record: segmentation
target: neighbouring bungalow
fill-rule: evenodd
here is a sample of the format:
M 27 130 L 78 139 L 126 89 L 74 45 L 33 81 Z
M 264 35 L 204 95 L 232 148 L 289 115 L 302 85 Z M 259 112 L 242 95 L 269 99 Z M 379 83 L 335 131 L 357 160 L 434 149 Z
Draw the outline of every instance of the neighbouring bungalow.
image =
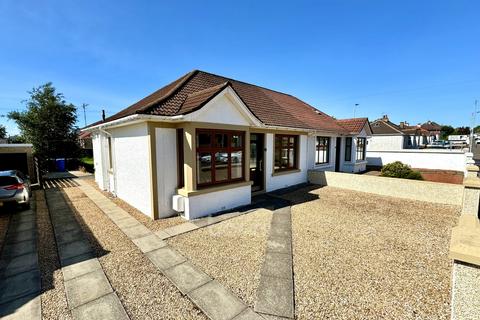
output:
M 363 171 L 366 167 L 366 139 L 372 134 L 367 118 L 339 120 L 333 118 L 291 95 L 201 71 L 194 70 L 116 114 L 82 129 L 92 135 L 95 172 L 95 179 L 100 188 L 111 192 L 153 219 L 168 217 L 181 211 L 186 219 L 193 219 L 251 203 L 252 193 L 267 192 L 307 182 L 307 170 L 323 170 L 353 172 Z
M 421 128 L 426 130 L 428 133 L 427 135 L 428 143 L 431 143 L 440 139 L 441 132 L 442 126 L 435 122 L 429 120 L 421 125 Z
M 387 115 L 384 115 L 383 117 L 374 121 L 370 124 L 372 131 L 372 135 L 368 140 L 369 146 L 369 150 L 374 151 L 385 151 L 407 149 L 416 149 L 425 147 L 429 142 L 429 131 L 425 129 L 420 125 L 412 126 L 405 122 L 402 122 L 398 125 L 390 121 Z

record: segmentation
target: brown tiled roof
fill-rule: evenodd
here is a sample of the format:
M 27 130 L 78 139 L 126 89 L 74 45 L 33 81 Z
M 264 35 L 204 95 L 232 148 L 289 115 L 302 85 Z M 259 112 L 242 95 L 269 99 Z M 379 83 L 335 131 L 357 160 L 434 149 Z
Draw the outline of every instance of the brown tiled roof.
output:
M 107 122 L 137 113 L 166 116 L 183 115 L 194 111 L 201 107 L 219 92 L 228 85 L 232 87 L 251 112 L 263 123 L 267 125 L 347 133 L 345 129 L 337 124 L 336 120 L 293 96 L 254 85 L 202 71 L 194 70 L 136 103 L 105 120 Z M 98 122 L 91 125 L 102 123 Z
M 352 118 L 350 119 L 343 119 L 337 120 L 337 123 L 346 129 L 352 134 L 356 134 L 360 133 L 367 123 L 369 126 L 368 118 Z
M 427 121 L 421 125 L 421 127 L 429 131 L 441 131 L 442 126 L 437 123 L 432 121 Z
M 401 128 L 388 120 L 380 119 L 374 121 L 370 124 L 371 126 L 372 132 L 374 135 L 377 134 L 392 134 L 397 135 L 402 134 Z
M 407 126 L 401 129 L 402 131 L 403 132 L 407 134 L 428 134 L 428 130 L 425 129 L 419 126 Z

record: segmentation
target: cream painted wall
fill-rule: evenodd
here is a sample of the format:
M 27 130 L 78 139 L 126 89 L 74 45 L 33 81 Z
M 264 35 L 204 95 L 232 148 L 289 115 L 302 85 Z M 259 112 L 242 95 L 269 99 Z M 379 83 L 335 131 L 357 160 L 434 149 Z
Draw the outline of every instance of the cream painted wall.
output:
M 92 135 L 93 156 L 94 160 L 94 167 L 95 171 L 94 173 L 95 181 L 99 187 L 100 189 L 105 190 L 104 182 L 103 179 L 104 179 L 103 172 L 102 148 L 101 137 L 99 133 L 96 133 Z
M 185 198 L 185 213 L 184 211 L 185 218 L 190 220 L 209 215 L 213 213 L 230 209 L 250 204 L 251 202 L 251 185 L 241 187 L 198 195 Z
M 271 133 L 266 133 L 266 154 L 265 165 L 266 185 L 265 187 L 267 192 L 307 182 L 307 155 L 310 151 L 307 148 L 307 135 L 300 135 L 300 151 L 299 166 L 300 172 L 296 172 L 286 173 L 279 175 L 272 176 L 273 171 L 274 151 L 274 135 Z
M 400 135 L 384 135 L 386 136 L 378 135 L 374 135 L 368 139 L 368 150 L 376 151 L 379 150 L 402 150 L 404 145 L 404 136 Z
M 336 151 L 336 136 L 327 134 L 323 135 L 312 135 L 307 137 L 307 149 L 306 153 L 307 161 L 307 169 L 315 169 L 323 171 L 335 171 Z M 329 164 L 315 164 L 316 160 L 316 137 L 318 136 L 330 137 L 330 149 Z
M 177 160 L 176 129 L 170 128 L 155 128 L 156 142 L 156 162 L 157 180 L 158 202 L 158 210 L 159 218 L 164 218 L 175 214 L 172 208 L 172 197 L 176 194 L 177 180 Z
M 131 125 L 113 129 L 110 131 L 112 135 L 112 145 L 114 158 L 113 169 L 115 181 L 115 191 L 117 196 L 150 217 L 152 213 L 151 202 L 150 165 L 149 151 L 150 141 L 146 122 L 141 124 Z
M 192 121 L 210 123 L 216 123 L 230 125 L 237 125 L 246 126 L 250 125 L 250 124 L 244 115 L 239 111 L 241 107 L 232 102 L 226 95 L 220 95 L 211 101 L 204 107 L 198 111 L 192 119 Z

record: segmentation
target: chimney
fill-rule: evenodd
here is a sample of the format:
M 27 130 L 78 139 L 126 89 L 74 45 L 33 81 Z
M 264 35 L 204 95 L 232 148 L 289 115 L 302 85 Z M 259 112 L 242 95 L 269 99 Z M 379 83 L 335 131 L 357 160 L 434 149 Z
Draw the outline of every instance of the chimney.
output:
M 401 129 L 404 129 L 405 127 L 405 122 L 402 121 L 401 123 L 400 121 L 400 125 L 399 125 Z
M 105 121 L 105 117 L 106 119 L 105 114 L 105 110 L 102 109 L 102 121 Z
M 387 116 L 386 114 L 382 116 L 382 120 L 385 121 L 389 121 L 388 114 Z

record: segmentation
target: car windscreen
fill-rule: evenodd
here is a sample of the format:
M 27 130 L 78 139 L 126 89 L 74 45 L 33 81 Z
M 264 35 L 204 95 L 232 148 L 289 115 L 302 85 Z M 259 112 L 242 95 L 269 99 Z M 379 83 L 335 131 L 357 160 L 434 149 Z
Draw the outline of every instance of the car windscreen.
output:
M 6 176 L 0 176 L 0 187 L 3 186 L 8 186 L 13 185 L 18 183 L 18 181 L 16 177 Z

